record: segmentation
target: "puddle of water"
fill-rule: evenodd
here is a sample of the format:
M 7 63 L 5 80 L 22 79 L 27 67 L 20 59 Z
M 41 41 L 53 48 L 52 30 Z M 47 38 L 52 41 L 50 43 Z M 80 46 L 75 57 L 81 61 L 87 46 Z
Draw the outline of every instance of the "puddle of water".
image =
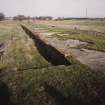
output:
M 40 32 L 41 37 L 47 38 L 45 37 L 51 36 L 55 34 L 58 34 L 58 32 Z
M 49 32 L 51 33 L 40 33 L 40 35 L 42 35 L 46 37 L 47 36 L 55 34 L 56 33 L 51 32 L 53 33 Z
M 38 33 L 47 33 L 49 31 L 47 29 L 39 28 L 34 28 L 34 31 Z

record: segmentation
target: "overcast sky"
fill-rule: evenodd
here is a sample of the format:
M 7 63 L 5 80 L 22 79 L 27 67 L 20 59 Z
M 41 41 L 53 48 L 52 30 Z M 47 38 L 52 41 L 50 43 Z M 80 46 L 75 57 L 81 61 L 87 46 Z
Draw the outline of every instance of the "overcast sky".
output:
M 58 17 L 58 16 L 71 17 L 85 17 L 86 15 L 86 9 L 87 7 L 87 11 L 88 17 L 105 17 L 105 0 L 0 0 L 0 12 L 4 12 L 7 16 L 13 16 L 19 14 L 23 14 L 27 16 L 29 15 L 32 16 L 42 16 L 44 15 Z

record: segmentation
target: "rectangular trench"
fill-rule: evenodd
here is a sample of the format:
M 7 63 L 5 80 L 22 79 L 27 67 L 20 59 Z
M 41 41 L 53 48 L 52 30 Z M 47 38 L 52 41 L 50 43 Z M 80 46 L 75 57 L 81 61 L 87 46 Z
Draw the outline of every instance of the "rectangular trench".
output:
M 65 66 L 71 65 L 71 62 L 66 58 L 64 54 L 63 54 L 55 48 L 52 46 L 48 44 L 42 40 L 40 38 L 37 33 L 32 32 L 32 31 L 25 26 L 23 25 L 21 25 L 21 26 L 27 35 L 34 41 L 35 45 L 37 48 L 37 49 L 41 56 L 42 56 L 50 63 L 55 66 L 60 65 L 67 65 Z

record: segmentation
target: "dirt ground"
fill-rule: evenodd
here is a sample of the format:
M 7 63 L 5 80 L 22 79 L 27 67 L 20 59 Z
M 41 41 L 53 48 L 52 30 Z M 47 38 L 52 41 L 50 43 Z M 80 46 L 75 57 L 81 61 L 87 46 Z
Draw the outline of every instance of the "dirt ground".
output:
M 72 54 L 72 56 L 74 56 L 76 60 L 77 60 L 83 64 L 87 65 L 88 66 L 92 69 L 97 70 L 105 70 L 105 52 L 98 51 L 94 50 L 84 49 L 78 49 L 72 48 L 70 47 L 75 47 L 82 44 L 82 45 L 86 45 L 87 44 L 86 42 L 82 42 L 78 40 L 69 39 L 65 41 L 63 40 L 59 40 L 56 38 L 47 38 L 47 37 L 55 34 L 57 32 L 53 33 L 55 32 L 47 32 L 46 30 L 40 31 L 40 29 L 37 31 L 36 29 L 35 32 L 36 30 L 39 34 L 40 32 L 40 37 L 44 40 L 49 44 L 50 44 L 58 49 L 63 53 L 66 55 L 64 56 L 68 56 Z M 73 21 L 69 22 L 69 25 L 67 21 L 66 22 L 64 21 L 38 21 L 35 23 L 47 25 L 50 27 L 53 26 L 63 28 L 76 28 L 74 27 L 84 30 L 90 30 L 92 31 L 103 32 L 101 33 L 105 32 L 104 25 L 99 25 L 95 24 L 95 21 L 94 24 L 84 24 L 84 21 L 79 21 L 77 22 Z

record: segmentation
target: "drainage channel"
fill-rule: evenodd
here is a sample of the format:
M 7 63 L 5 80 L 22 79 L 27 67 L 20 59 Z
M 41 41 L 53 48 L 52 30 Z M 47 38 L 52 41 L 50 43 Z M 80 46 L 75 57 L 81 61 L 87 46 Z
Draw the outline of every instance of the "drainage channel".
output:
M 38 37 L 38 33 L 35 33 L 33 32 L 25 26 L 23 25 L 21 25 L 21 26 L 27 35 L 32 39 L 33 39 L 34 42 L 36 47 L 37 47 L 37 49 L 41 56 L 42 56 L 49 62 L 53 65 L 57 66 L 58 65 L 67 65 L 65 66 L 71 65 L 71 62 L 66 58 L 64 54 L 63 54 L 55 48 L 52 46 L 46 43 L 45 41 L 41 40 L 39 36 Z

